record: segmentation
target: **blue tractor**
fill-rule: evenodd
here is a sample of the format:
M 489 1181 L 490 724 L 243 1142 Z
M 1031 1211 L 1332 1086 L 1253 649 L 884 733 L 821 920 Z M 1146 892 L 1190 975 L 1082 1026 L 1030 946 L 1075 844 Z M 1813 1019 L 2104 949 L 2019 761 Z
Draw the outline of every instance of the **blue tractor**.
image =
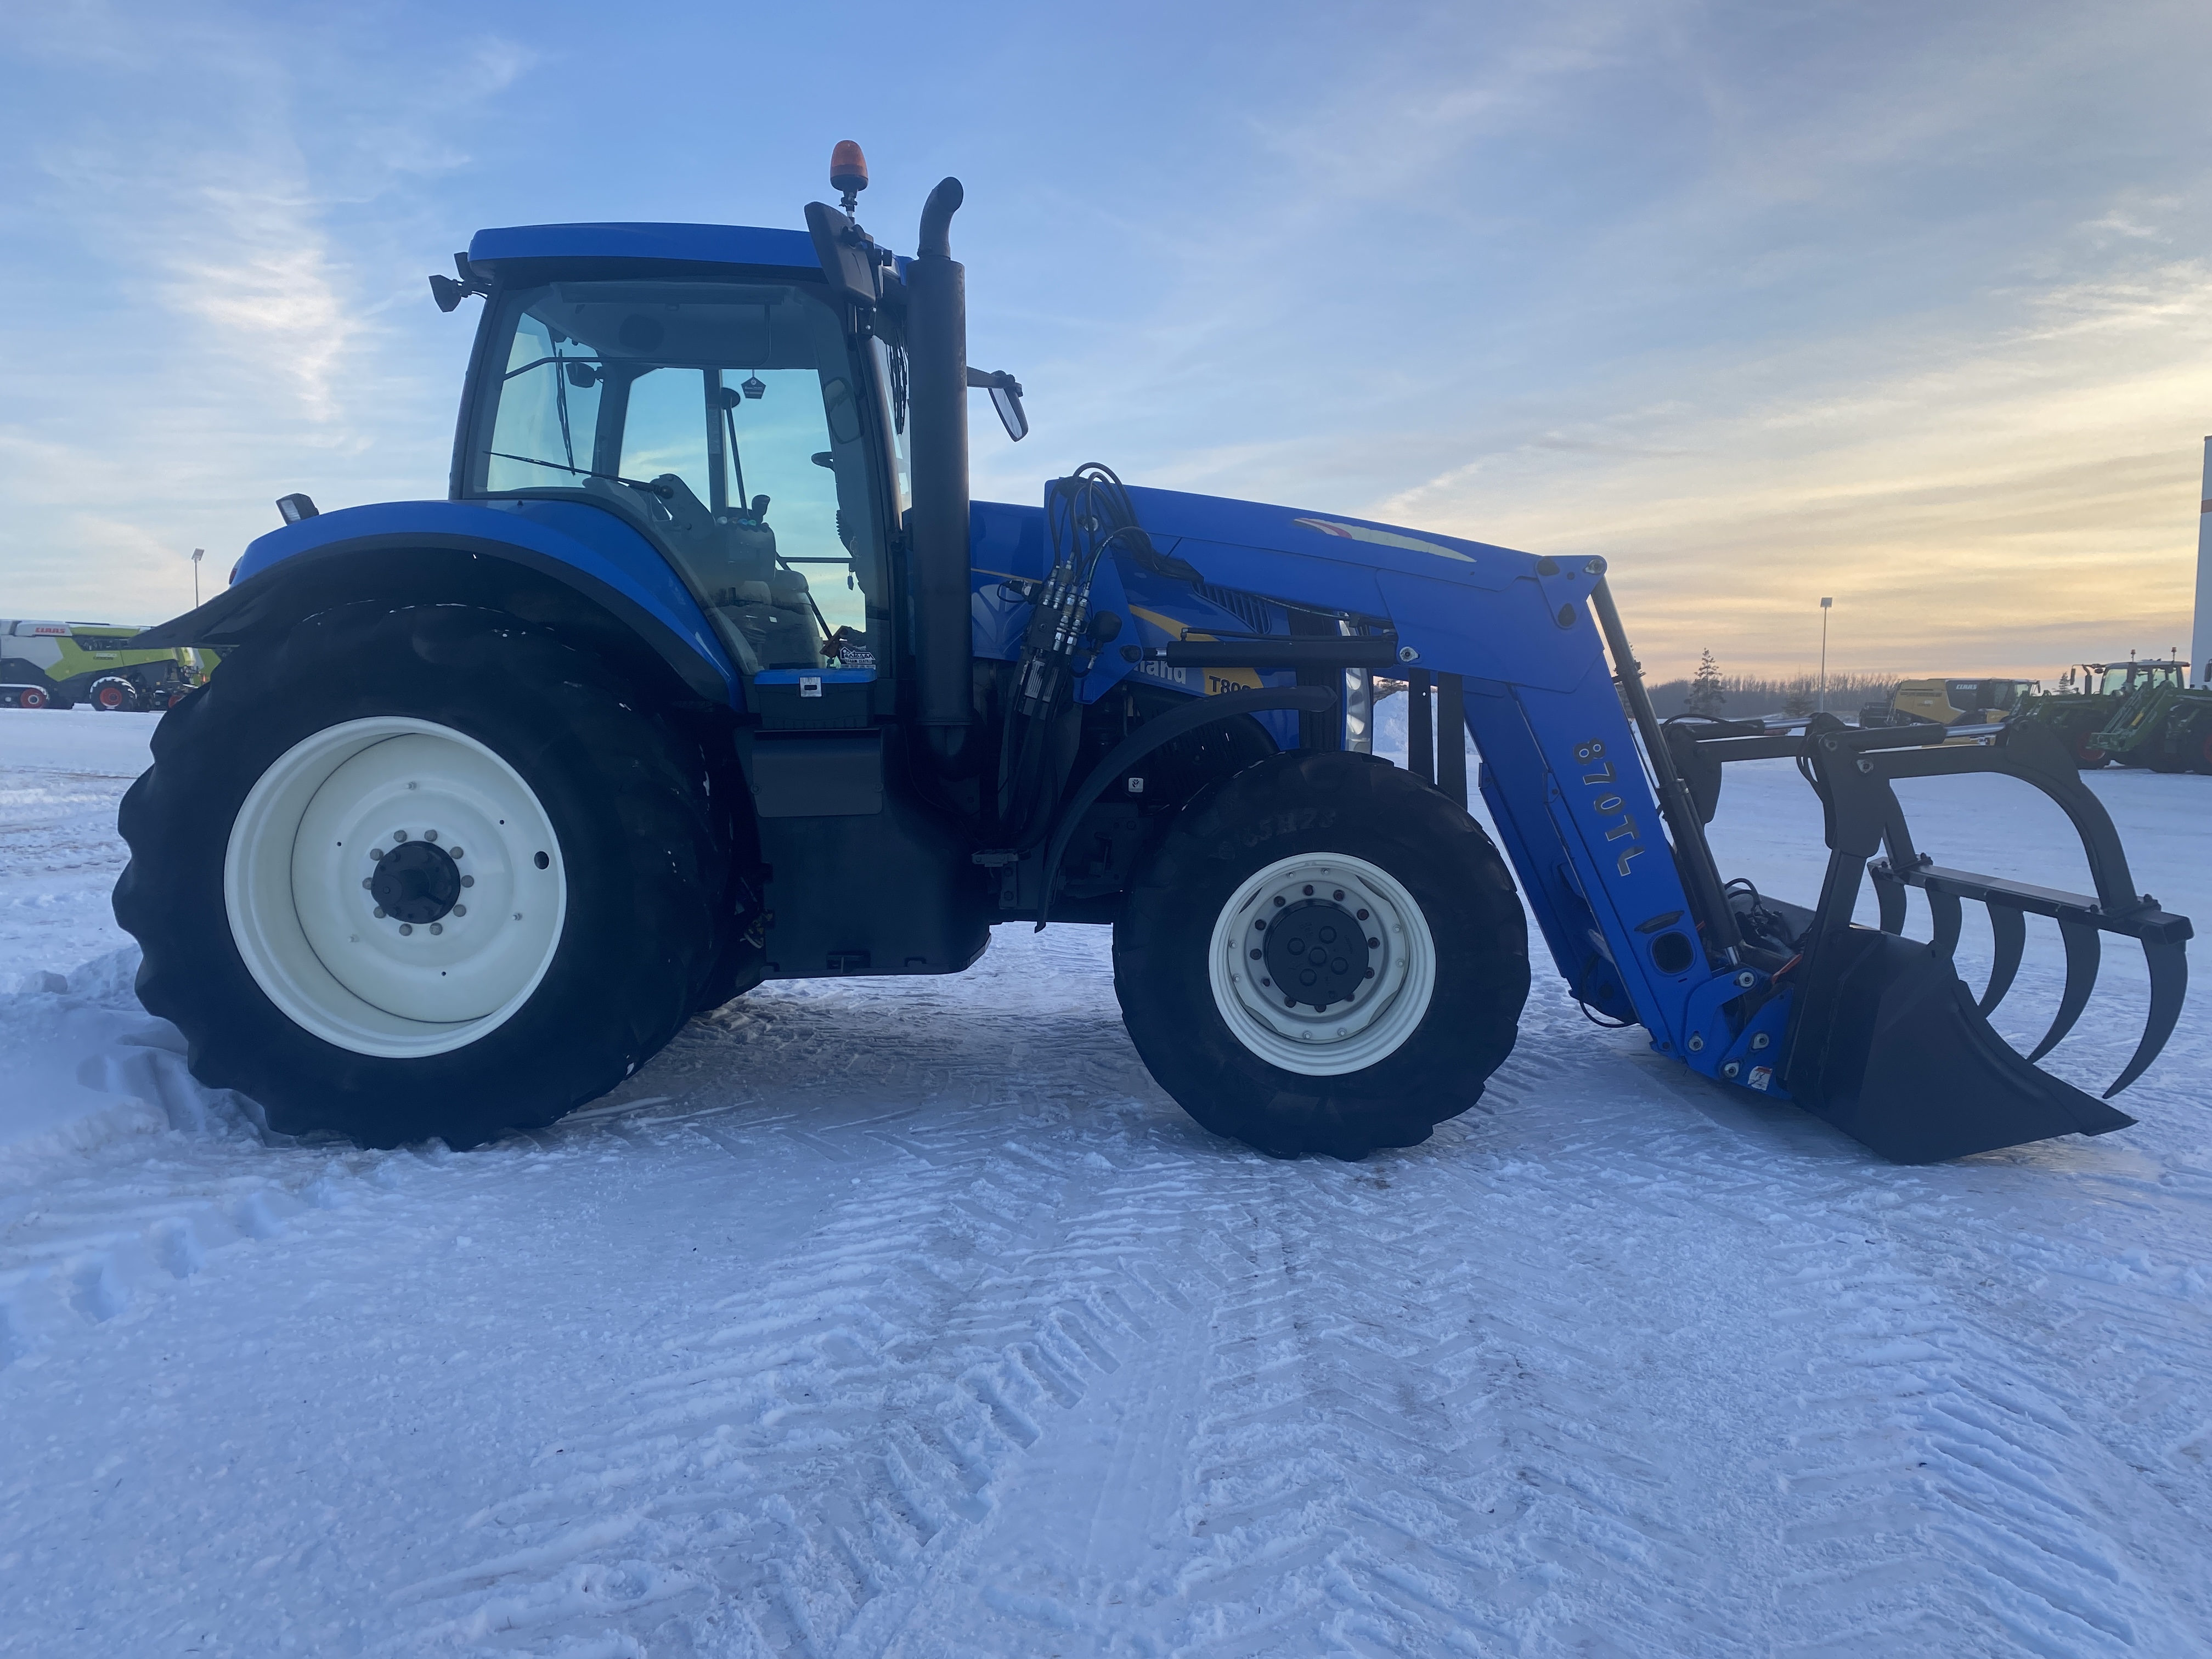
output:
M 1511 1048 L 1530 979 L 1524 902 L 1575 999 L 1713 1082 L 1796 1103 L 1894 1159 L 1929 1160 L 2133 1121 L 2016 1054 L 1984 1018 L 2014 975 L 2029 913 L 2057 919 L 2070 961 L 2065 1002 L 2039 1056 L 2081 1012 L 2102 933 L 2140 939 L 2152 966 L 2150 1025 L 2114 1091 L 2150 1064 L 2179 1012 L 2191 926 L 2136 890 L 2113 825 L 2047 731 L 2015 725 L 1986 747 L 1933 747 L 1941 728 L 1853 729 L 1828 716 L 1793 729 L 1655 717 L 1597 559 L 1563 560 L 1324 513 L 1125 486 L 1100 465 L 1050 482 L 1035 507 L 969 500 L 968 394 L 987 391 L 1014 439 L 1027 430 L 1018 381 L 967 364 L 963 271 L 948 244 L 959 183 L 931 192 L 911 258 L 880 247 L 853 219 L 865 164 L 844 144 L 805 231 L 648 222 L 488 229 L 431 286 L 441 308 L 483 299 L 444 499 L 319 512 L 295 495 L 220 596 L 137 642 L 222 647 L 225 669 L 167 714 L 120 817 L 133 854 L 114 907 L 144 949 L 139 996 L 185 1033 L 197 1075 L 258 1098 L 276 1129 L 464 1145 L 557 1118 L 635 1072 L 692 1017 L 770 979 L 959 973 L 1005 922 L 1111 925 L 1115 994 L 1152 1075 L 1201 1125 L 1271 1153 L 1342 1156 L 1416 1143 L 1472 1104 Z M 2057 799 L 2081 833 L 2098 891 L 2069 895 L 1940 867 L 1912 846 L 1893 779 L 2002 771 Z M 1824 802 L 1832 863 L 1808 908 L 1722 879 L 1705 839 L 1727 761 L 1794 757 Z M 1950 962 L 1964 899 L 1989 906 L 2000 960 L 1978 1002 Z M 1368 752 L 1378 678 L 1408 687 L 1413 763 L 1401 769 Z M 1468 813 L 1462 732 L 1473 736 L 1496 843 Z M 1936 937 L 1904 938 L 1905 888 L 1925 893 Z M 1869 872 L 1882 898 L 1881 928 L 1850 921 Z

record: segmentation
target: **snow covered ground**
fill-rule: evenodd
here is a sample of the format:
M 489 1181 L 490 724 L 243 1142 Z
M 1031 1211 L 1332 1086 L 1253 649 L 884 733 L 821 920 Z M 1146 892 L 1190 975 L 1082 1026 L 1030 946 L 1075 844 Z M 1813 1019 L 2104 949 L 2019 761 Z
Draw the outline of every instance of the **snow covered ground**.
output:
M 1626 1032 L 1597 1031 L 1542 974 L 1516 1050 L 1481 1105 L 1421 1147 L 1358 1164 L 1269 1162 L 1200 1133 L 1151 1084 L 1119 1029 L 1100 931 L 1009 928 L 963 979 L 769 987 L 699 1022 L 619 1093 L 550 1130 L 467 1155 L 275 1143 L 185 1073 L 173 1031 L 137 1009 L 104 895 L 123 860 L 112 811 L 144 758 L 153 717 L 0 711 L 0 1653 L 40 1655 L 531 1653 L 554 1656 L 2202 1654 L 2212 1650 L 2212 1025 L 2197 995 L 2164 1060 L 2125 1099 L 2141 1127 L 1918 1170 L 1887 1167 L 1802 1113 L 1704 1085 Z M 2099 775 L 2146 885 L 2172 908 L 2212 917 L 2212 778 Z M 2081 861 L 1996 779 L 1918 790 L 1917 828 L 1941 860 L 2075 885 Z M 1817 811 L 1786 766 L 1732 775 L 1716 835 L 1729 872 L 1809 899 L 1820 865 Z M 2140 994 L 2118 983 L 2059 1053 L 2067 1074 L 2102 1085 L 2134 1042 Z M 2039 939 L 2002 1025 L 2032 1037 L 2056 998 L 2055 945 Z

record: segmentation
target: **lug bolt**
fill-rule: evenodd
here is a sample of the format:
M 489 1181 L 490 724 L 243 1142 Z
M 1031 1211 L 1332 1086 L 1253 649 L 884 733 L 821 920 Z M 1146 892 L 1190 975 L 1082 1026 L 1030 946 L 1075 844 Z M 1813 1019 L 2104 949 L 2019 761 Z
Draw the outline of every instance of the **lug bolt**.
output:
M 1303 895 L 1306 896 L 1311 896 L 1315 891 L 1313 884 L 1308 884 L 1303 887 Z
M 457 916 L 465 916 L 467 913 L 465 905 L 457 903 L 453 908 L 452 914 Z
M 1369 979 L 1375 977 L 1376 970 L 1370 967 L 1364 970 L 1364 977 Z
M 362 881 L 361 885 L 365 890 L 373 888 L 373 878 L 364 878 Z
M 464 849 L 458 845 L 449 849 L 449 855 L 457 860 L 465 856 Z
M 1285 1001 L 1286 1007 L 1294 1009 L 1297 1005 L 1296 999 L 1292 997 L 1286 997 Z
M 386 919 L 387 913 L 382 907 L 377 907 L 374 911 L 374 919 Z
M 1346 897 L 1343 890 L 1334 890 L 1333 894 L 1334 900 L 1340 902 Z
M 475 884 L 475 879 L 472 875 L 465 874 L 460 877 L 460 883 L 463 887 L 472 887 Z
M 1263 987 L 1272 988 L 1272 980 L 1268 978 L 1263 977 L 1261 982 Z
M 380 847 L 373 847 L 368 853 L 373 861 L 380 861 L 385 855 L 384 850 Z
M 1370 949 L 1379 948 L 1380 942 L 1379 938 L 1370 936 L 1365 940 L 1366 945 Z
M 433 830 L 424 831 L 424 839 L 428 842 L 434 843 L 439 840 L 438 832 Z
M 392 839 L 395 843 L 403 843 L 408 840 L 408 832 L 404 830 L 393 832 Z
M 412 935 L 413 928 L 411 924 L 403 922 L 398 930 L 402 936 Z
M 429 924 L 428 930 L 433 935 L 441 934 L 443 930 L 441 923 L 434 922 Z
M 1364 908 L 1360 908 L 1355 912 L 1356 920 L 1364 921 L 1370 918 L 1370 912 Z
M 1249 956 L 1255 959 L 1260 959 L 1263 954 L 1261 950 L 1255 948 L 1249 951 Z
M 1279 895 L 1273 898 L 1273 902 L 1275 907 L 1281 908 L 1286 903 L 1286 900 Z

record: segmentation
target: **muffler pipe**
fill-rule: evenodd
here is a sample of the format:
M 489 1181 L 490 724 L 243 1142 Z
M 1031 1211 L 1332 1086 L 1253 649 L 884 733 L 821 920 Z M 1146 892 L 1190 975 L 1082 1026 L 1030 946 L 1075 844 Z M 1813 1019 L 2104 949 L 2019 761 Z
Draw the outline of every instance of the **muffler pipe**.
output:
M 963 267 L 951 258 L 948 227 L 964 195 L 958 179 L 946 177 L 931 191 L 921 214 L 917 254 L 906 269 L 908 298 L 906 326 L 912 433 L 910 457 L 912 503 L 908 541 L 919 720 L 932 753 L 944 764 L 960 759 L 974 718 L 970 607 L 969 501 Z

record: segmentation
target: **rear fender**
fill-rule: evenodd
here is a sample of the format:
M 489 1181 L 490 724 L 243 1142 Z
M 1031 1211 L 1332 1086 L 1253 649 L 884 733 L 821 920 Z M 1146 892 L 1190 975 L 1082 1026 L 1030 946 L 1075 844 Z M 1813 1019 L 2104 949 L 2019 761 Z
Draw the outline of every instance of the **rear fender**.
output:
M 741 702 L 738 675 L 695 599 L 649 541 L 611 513 L 578 502 L 526 501 L 491 502 L 405 502 L 338 510 L 286 526 L 251 544 L 222 595 L 137 637 L 149 645 L 232 647 L 287 629 L 306 617 L 343 604 L 368 601 L 477 604 L 544 625 L 672 693 L 727 707 Z

